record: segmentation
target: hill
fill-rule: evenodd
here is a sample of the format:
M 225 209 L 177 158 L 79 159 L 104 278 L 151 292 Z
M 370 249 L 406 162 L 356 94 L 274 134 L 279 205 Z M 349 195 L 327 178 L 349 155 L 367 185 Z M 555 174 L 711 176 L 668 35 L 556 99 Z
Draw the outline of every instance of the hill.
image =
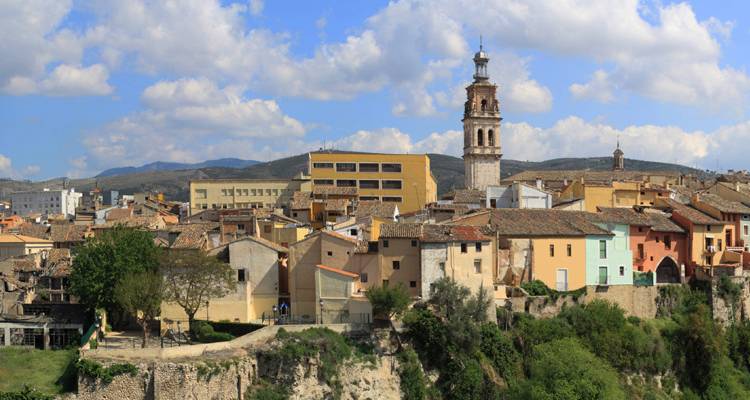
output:
M 223 159 L 209 160 L 203 162 L 190 164 L 191 163 L 159 162 L 161 161 L 154 162 L 137 167 L 123 167 L 107 169 L 96 176 L 97 178 L 153 171 L 169 171 L 176 170 L 197 169 L 213 167 L 234 168 L 244 168 L 261 162 L 253 160 L 246 160 L 234 158 L 221 158 Z
M 302 171 L 307 171 L 308 158 L 307 153 L 268 162 L 261 162 L 242 168 L 231 168 L 210 166 L 192 169 L 164 170 L 149 170 L 118 175 L 100 175 L 92 178 L 74 179 L 58 178 L 37 182 L 0 179 L 0 199 L 6 198 L 9 193 L 18 191 L 62 188 L 67 180 L 68 186 L 84 192 L 92 189 L 96 186 L 104 190 L 118 190 L 124 194 L 145 191 L 162 191 L 171 199 L 187 201 L 189 181 L 197 179 L 278 178 L 290 178 Z M 571 169 L 610 170 L 612 157 L 600 157 L 596 158 L 565 158 L 536 162 L 531 162 L 501 159 L 501 169 L 503 178 L 527 170 L 552 170 Z M 444 193 L 452 189 L 462 187 L 464 179 L 464 166 L 462 158 L 439 154 L 429 154 L 433 174 L 437 180 L 439 193 Z M 639 160 L 626 159 L 626 168 L 632 170 L 657 171 L 674 171 L 702 175 L 706 172 L 679 165 Z

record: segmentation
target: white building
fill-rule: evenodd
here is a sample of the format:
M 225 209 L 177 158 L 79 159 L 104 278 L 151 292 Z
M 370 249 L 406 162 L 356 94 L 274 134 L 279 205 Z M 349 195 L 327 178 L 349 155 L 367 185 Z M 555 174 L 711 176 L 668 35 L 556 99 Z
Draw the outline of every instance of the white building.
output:
M 79 204 L 82 194 L 77 192 L 73 189 L 61 190 L 50 190 L 45 188 L 41 191 L 18 192 L 10 194 L 12 215 L 26 216 L 33 213 L 46 214 L 61 214 L 68 218 L 75 216 L 75 211 Z
M 488 186 L 486 192 L 486 208 L 500 208 L 547 209 L 552 208 L 552 195 L 538 187 L 531 186 L 520 182 L 515 182 L 507 186 Z M 541 182 L 537 184 L 541 187 Z

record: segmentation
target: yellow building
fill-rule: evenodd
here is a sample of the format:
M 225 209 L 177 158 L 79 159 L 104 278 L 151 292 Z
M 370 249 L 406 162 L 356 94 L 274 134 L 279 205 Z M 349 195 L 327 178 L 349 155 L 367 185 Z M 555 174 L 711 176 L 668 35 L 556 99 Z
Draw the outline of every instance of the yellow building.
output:
M 586 286 L 586 240 L 584 236 L 532 238 L 532 255 L 530 279 L 543 281 L 549 288 L 564 291 L 577 289 Z
M 396 202 L 400 213 L 410 212 L 422 209 L 426 204 L 437 201 L 437 184 L 431 173 L 429 156 L 422 154 L 400 154 L 354 153 L 321 151 L 309 153 L 309 169 L 313 186 L 357 187 L 359 200 L 379 200 L 385 202 Z
M 268 208 L 281 208 L 289 204 L 295 191 L 307 192 L 311 191 L 310 178 L 299 175 L 293 179 L 218 179 L 196 180 L 190 182 L 190 211 L 191 215 L 207 209 Z
M 563 189 L 560 195 L 560 200 L 583 199 L 584 203 L 585 211 L 596 212 L 599 207 L 603 208 L 622 207 L 631 207 L 637 205 L 641 205 L 641 183 L 633 181 L 615 181 L 608 184 L 596 183 L 592 183 L 579 180 L 573 182 Z
M 281 245 L 288 248 L 290 244 L 304 239 L 311 232 L 311 228 L 293 223 L 291 223 L 281 216 L 274 216 L 274 218 L 262 220 L 258 221 L 259 234 L 262 238 Z

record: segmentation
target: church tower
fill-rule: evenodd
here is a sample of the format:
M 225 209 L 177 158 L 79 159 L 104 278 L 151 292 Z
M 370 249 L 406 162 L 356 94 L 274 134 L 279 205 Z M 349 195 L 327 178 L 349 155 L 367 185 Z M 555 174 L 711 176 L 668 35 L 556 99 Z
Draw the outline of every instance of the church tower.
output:
M 480 50 L 474 56 L 475 70 L 473 83 L 466 88 L 467 94 L 464 115 L 462 120 L 464 129 L 464 150 L 463 155 L 465 167 L 465 189 L 485 190 L 487 186 L 500 184 L 500 159 L 502 155 L 500 145 L 500 118 L 499 105 L 496 95 L 497 86 L 490 82 L 487 71 L 488 55 L 484 52 L 480 41 Z
M 620 149 L 619 140 L 619 138 L 617 142 L 617 147 L 613 154 L 613 171 L 623 171 L 624 169 L 624 152 Z

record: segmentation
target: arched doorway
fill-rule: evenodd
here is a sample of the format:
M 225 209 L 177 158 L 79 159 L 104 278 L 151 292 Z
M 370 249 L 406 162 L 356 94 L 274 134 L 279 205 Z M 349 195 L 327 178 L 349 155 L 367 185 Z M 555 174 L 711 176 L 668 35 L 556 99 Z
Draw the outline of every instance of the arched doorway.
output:
M 672 257 L 667 256 L 663 258 L 656 268 L 656 280 L 657 284 L 672 283 L 680 283 L 680 268 Z

